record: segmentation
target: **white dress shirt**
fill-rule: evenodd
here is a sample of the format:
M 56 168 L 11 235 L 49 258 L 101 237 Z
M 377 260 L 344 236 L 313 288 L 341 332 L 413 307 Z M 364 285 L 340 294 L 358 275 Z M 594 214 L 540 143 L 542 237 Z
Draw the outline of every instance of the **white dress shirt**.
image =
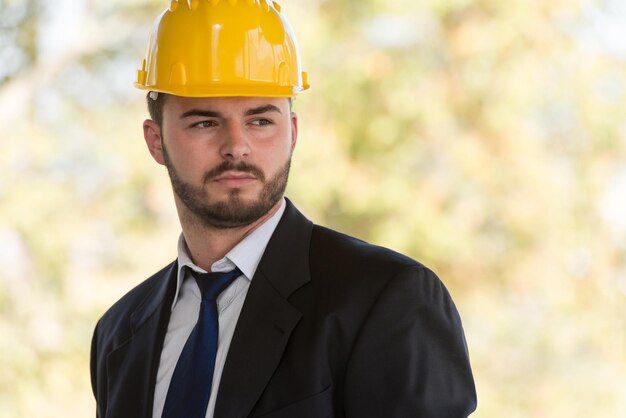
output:
M 285 209 L 285 199 L 275 214 L 241 241 L 221 259 L 212 264 L 211 272 L 226 272 L 238 267 L 243 274 L 234 280 L 217 298 L 219 327 L 218 344 L 211 392 L 205 418 L 213 418 L 217 393 L 225 361 L 239 315 L 251 281 L 267 245 Z M 207 272 L 192 262 L 183 234 L 180 235 L 178 246 L 178 268 L 177 287 L 159 364 L 155 389 L 153 409 L 153 418 L 161 418 L 170 382 L 177 362 L 187 340 L 197 322 L 201 300 L 200 291 L 195 281 L 187 271 L 185 265 L 201 273 Z

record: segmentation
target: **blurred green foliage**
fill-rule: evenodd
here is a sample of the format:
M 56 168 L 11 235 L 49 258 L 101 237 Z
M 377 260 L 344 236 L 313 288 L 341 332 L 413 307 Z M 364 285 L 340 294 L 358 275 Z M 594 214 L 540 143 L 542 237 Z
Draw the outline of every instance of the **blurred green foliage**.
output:
M 626 10 L 618 1 L 381 0 L 286 0 L 281 3 L 298 35 L 302 58 L 314 89 L 297 99 L 300 133 L 288 194 L 314 221 L 411 255 L 433 268 L 449 287 L 463 317 L 479 395 L 478 417 L 626 417 L 626 206 L 626 31 Z M 157 0 L 62 1 L 0 0 L 0 283 L 0 418 L 90 416 L 94 408 L 88 377 L 89 342 L 94 324 L 105 309 L 126 291 L 173 258 L 179 229 L 166 172 L 152 162 L 142 143 L 141 122 L 146 116 L 143 95 L 132 88 L 134 72 L 143 56 L 151 23 L 168 2 Z M 622 44 L 604 35 L 614 30 Z

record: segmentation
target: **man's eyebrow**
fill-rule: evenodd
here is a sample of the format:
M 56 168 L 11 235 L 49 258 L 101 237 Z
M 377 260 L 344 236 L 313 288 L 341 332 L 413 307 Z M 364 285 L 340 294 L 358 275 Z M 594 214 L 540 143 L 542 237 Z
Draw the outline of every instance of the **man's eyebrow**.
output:
M 221 115 L 220 113 L 216 111 L 208 110 L 192 109 L 183 113 L 180 117 L 180 119 L 184 119 L 188 117 L 192 117 L 196 116 L 203 117 L 220 117 Z
M 220 112 L 209 110 L 196 109 L 192 109 L 185 112 L 180 116 L 180 119 L 184 119 L 190 117 L 213 117 L 218 118 L 222 116 Z M 268 112 L 277 112 L 283 114 L 278 107 L 271 104 L 267 104 L 255 108 L 251 108 L 245 111 L 244 116 L 249 116 L 261 114 Z
M 282 113 L 279 108 L 271 104 L 268 104 L 254 108 L 249 109 L 245 112 L 244 116 L 249 116 L 261 114 L 268 112 L 278 112 L 279 114 L 283 114 Z

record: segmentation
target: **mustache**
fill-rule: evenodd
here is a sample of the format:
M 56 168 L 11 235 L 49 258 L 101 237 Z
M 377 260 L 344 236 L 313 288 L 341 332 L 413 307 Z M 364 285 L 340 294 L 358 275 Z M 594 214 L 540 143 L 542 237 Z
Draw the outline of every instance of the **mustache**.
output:
M 253 175 L 261 181 L 265 181 L 265 177 L 263 172 L 261 169 L 254 165 L 241 161 L 237 163 L 234 163 L 230 161 L 225 161 L 220 164 L 206 173 L 203 178 L 203 182 L 207 183 L 211 181 L 215 178 L 228 171 L 233 171 L 244 172 L 249 173 Z

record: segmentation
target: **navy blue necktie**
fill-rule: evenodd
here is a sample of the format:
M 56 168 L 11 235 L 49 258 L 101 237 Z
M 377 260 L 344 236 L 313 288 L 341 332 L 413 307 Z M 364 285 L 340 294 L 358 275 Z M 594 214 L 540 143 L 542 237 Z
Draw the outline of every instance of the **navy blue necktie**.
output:
M 188 269 L 194 277 L 201 291 L 202 299 L 197 323 L 193 329 L 185 345 L 177 363 L 169 387 L 163 411 L 162 418 L 205 418 L 206 412 L 211 390 L 217 350 L 218 334 L 218 316 L 216 298 L 236 278 L 243 273 L 236 267 L 233 271 L 222 273 L 198 273 Z

